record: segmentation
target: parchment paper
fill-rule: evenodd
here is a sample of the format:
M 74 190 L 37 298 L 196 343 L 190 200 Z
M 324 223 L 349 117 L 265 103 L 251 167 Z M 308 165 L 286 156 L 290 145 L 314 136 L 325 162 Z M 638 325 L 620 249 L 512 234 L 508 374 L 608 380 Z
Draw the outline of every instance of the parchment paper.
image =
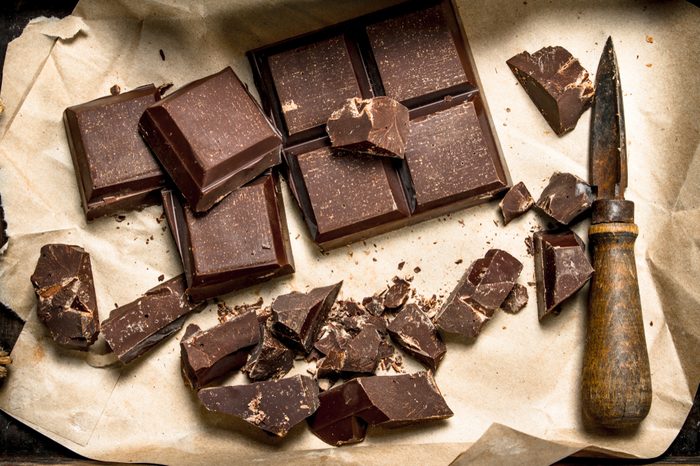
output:
M 586 289 L 559 316 L 539 325 L 533 287 L 529 285 L 530 303 L 519 315 L 498 314 L 473 345 L 448 338 L 448 353 L 435 377 L 456 416 L 445 422 L 395 431 L 372 430 L 362 445 L 331 449 L 300 425 L 284 441 L 272 440 L 244 425 L 204 413 L 179 375 L 179 333 L 129 368 L 92 368 L 83 355 L 55 348 L 36 319 L 35 300 L 29 279 L 43 243 L 69 241 L 90 251 L 101 318 L 156 284 L 160 274 L 170 277 L 182 272 L 176 250 L 157 206 L 128 214 L 122 223 L 110 217 L 85 224 L 61 118 L 65 107 L 105 95 L 114 83 L 127 90 L 148 82 L 181 85 L 230 65 L 254 89 L 244 51 L 390 5 L 392 1 L 324 2 L 320 0 L 128 1 L 81 1 L 73 15 L 61 21 L 41 19 L 8 48 L 2 97 L 8 109 L 0 122 L 0 186 L 11 241 L 0 263 L 0 299 L 28 321 L 12 353 L 12 372 L 0 392 L 1 409 L 80 454 L 102 460 L 190 464 L 261 461 L 424 464 L 456 462 L 545 464 L 583 449 L 624 456 L 653 457 L 663 452 L 677 434 L 689 410 L 700 376 L 697 354 L 700 338 L 700 234 L 700 125 L 696 110 L 699 106 L 700 10 L 682 1 L 651 3 L 635 2 L 458 1 L 458 7 L 513 180 L 523 180 L 537 197 L 552 171 L 569 171 L 587 179 L 588 112 L 571 135 L 556 137 L 505 66 L 505 59 L 523 50 L 534 51 L 545 45 L 564 45 L 594 74 L 605 39 L 612 34 L 621 68 L 630 160 L 628 198 L 635 201 L 639 231 L 636 253 L 654 392 L 651 413 L 636 432 L 615 436 L 585 429 L 580 420 L 579 388 L 585 326 Z M 540 222 L 532 212 L 503 228 L 495 201 L 321 255 L 311 242 L 287 188 L 284 192 L 297 274 L 224 297 L 229 305 L 252 302 L 261 295 L 268 305 L 275 295 L 344 279 L 341 297 L 360 298 L 383 287 L 395 274 L 412 274 L 420 295 L 447 294 L 469 263 L 493 246 L 506 249 L 526 264 L 520 282 L 534 282 L 533 262 L 522 242 Z M 217 321 L 212 307 L 189 319 L 205 327 Z M 582 222 L 575 230 L 585 237 L 588 225 Z M 228 382 L 245 382 L 239 373 Z

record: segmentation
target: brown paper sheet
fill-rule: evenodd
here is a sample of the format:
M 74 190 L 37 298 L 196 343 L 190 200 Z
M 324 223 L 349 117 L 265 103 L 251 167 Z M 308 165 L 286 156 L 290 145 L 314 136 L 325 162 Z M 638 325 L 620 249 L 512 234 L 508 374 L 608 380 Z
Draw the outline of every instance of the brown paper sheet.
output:
M 568 171 L 587 178 L 588 112 L 571 135 L 555 137 L 509 71 L 504 61 L 517 52 L 563 44 L 593 73 L 607 35 L 614 37 L 624 88 L 630 166 L 628 195 L 636 204 L 640 234 L 636 250 L 654 392 L 651 412 L 638 431 L 618 437 L 585 430 L 580 421 L 578 393 L 584 338 L 586 297 L 585 290 L 557 318 L 538 324 L 533 286 L 529 306 L 517 316 L 498 314 L 472 346 L 449 338 L 448 353 L 435 377 L 455 415 L 448 422 L 394 431 L 373 430 L 362 445 L 331 449 L 301 426 L 282 441 L 274 441 L 242 425 L 205 414 L 179 377 L 179 333 L 132 366 L 97 369 L 87 364 L 85 356 L 54 348 L 35 319 L 35 301 L 29 280 L 42 244 L 66 241 L 84 246 L 91 254 L 101 318 L 155 284 L 160 273 L 170 278 L 182 271 L 169 233 L 158 220 L 159 206 L 128 214 L 121 224 L 110 217 L 85 224 L 61 119 L 65 107 L 107 94 L 113 83 L 127 90 L 148 82 L 180 85 L 229 65 L 254 88 L 244 51 L 395 3 L 390 1 L 324 2 L 319 0 L 155 1 L 122 0 L 111 2 L 82 1 L 69 19 L 34 22 L 8 49 L 2 97 L 8 110 L 0 121 L 0 189 L 9 226 L 10 243 L 0 263 L 0 298 L 28 322 L 14 349 L 12 374 L 0 391 L 0 408 L 76 452 L 100 460 L 195 464 L 229 461 L 277 460 L 297 464 L 326 461 L 423 464 L 456 461 L 495 464 L 518 457 L 528 464 L 545 464 L 584 448 L 624 456 L 653 457 L 664 451 L 676 435 L 689 410 L 700 376 L 698 361 L 700 284 L 700 241 L 696 226 L 700 220 L 700 124 L 696 116 L 700 72 L 698 34 L 700 11 L 681 0 L 661 3 L 572 1 L 567 3 L 491 1 L 457 2 L 506 159 L 515 182 L 522 180 L 538 195 L 552 171 Z M 421 267 L 413 283 L 422 295 L 447 294 L 468 263 L 492 247 L 505 248 L 525 263 L 522 283 L 534 281 L 533 265 L 522 241 L 539 222 L 532 213 L 503 228 L 494 202 L 401 230 L 322 255 L 308 239 L 296 205 L 284 190 L 297 271 L 296 275 L 224 297 L 229 305 L 255 301 L 261 295 L 268 304 L 275 295 L 344 278 L 342 296 L 359 298 L 384 287 L 405 260 L 404 272 Z M 214 325 L 217 313 L 212 307 L 189 319 L 203 326 Z M 585 237 L 586 223 L 575 229 Z M 230 382 L 245 382 L 239 373 Z

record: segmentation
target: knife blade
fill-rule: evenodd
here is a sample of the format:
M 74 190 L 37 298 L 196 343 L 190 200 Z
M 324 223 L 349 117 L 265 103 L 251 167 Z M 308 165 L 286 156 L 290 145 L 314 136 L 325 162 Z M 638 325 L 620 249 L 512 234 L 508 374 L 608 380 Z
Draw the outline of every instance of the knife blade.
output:
M 597 195 L 592 207 L 592 222 L 589 232 L 594 271 L 590 287 L 588 320 L 582 377 L 582 407 L 585 421 L 608 428 L 619 429 L 634 426 L 642 421 L 650 410 L 652 390 L 648 354 L 645 339 L 634 250 L 634 243 L 638 234 L 638 227 L 634 223 L 634 203 L 624 199 L 627 182 L 627 160 L 623 103 L 619 70 L 612 40 L 610 36 L 605 44 L 596 75 L 596 92 L 593 103 L 590 139 L 590 181 Z

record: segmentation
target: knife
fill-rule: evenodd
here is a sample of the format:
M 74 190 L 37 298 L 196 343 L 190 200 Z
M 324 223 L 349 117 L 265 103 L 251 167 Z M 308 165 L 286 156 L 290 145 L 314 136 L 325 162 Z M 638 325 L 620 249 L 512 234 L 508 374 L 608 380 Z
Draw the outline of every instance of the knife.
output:
M 649 362 L 644 331 L 634 251 L 634 244 L 639 229 L 634 223 L 634 203 L 623 198 L 627 182 L 627 162 L 623 105 L 619 72 L 612 40 L 609 36 L 600 60 L 596 76 L 596 91 L 593 104 L 590 139 L 590 176 L 597 198 L 592 207 L 592 220 L 589 235 L 594 271 L 590 287 L 588 323 L 582 375 L 582 406 L 584 418 L 590 423 L 613 429 L 632 427 L 640 423 L 649 412 L 652 392 Z

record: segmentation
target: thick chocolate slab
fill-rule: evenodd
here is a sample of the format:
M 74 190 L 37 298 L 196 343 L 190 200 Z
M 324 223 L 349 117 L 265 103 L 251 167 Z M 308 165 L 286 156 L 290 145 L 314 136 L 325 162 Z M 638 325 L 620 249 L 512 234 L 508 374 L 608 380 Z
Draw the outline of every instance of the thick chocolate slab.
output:
M 316 411 L 319 405 L 318 392 L 318 385 L 313 379 L 304 375 L 297 375 L 293 377 L 244 385 L 207 388 L 200 390 L 198 394 L 200 400 L 207 410 L 237 417 L 260 429 L 280 437 L 285 436 L 293 427 Z
M 280 163 L 281 136 L 267 119 L 256 102 L 229 66 L 220 72 L 193 82 L 179 89 L 146 109 L 139 123 L 139 131 L 191 207 L 196 212 L 205 212 L 232 191 L 255 178 L 267 169 Z
M 165 174 L 138 134 L 138 122 L 144 110 L 160 99 L 160 94 L 152 83 L 121 94 L 108 96 L 67 108 L 64 113 L 63 120 L 75 170 L 83 208 L 88 220 L 102 216 L 159 203 L 158 192 L 165 182 Z
M 276 277 L 293 273 L 294 265 L 284 209 L 277 174 L 267 173 L 251 183 L 235 191 L 204 215 L 196 215 L 188 205 L 182 203 L 176 194 L 169 191 L 163 191 L 164 211 L 173 236 L 178 247 L 187 279 L 189 296 L 196 301 L 216 296 Z
M 125 364 L 129 363 L 146 352 L 158 343 L 177 331 L 183 326 L 185 318 L 190 312 L 201 309 L 204 304 L 194 304 L 189 301 L 185 293 L 186 284 L 184 275 L 179 275 L 149 290 L 142 296 L 130 303 L 113 310 L 108 318 L 102 324 L 102 333 L 105 339 L 119 360 Z
M 40 256 L 31 280 L 38 299 L 37 312 L 39 320 L 46 326 L 52 339 L 57 343 L 72 349 L 85 350 L 96 341 L 100 328 L 99 318 L 90 259 L 90 255 L 78 246 L 62 244 L 48 244 L 41 247 Z

